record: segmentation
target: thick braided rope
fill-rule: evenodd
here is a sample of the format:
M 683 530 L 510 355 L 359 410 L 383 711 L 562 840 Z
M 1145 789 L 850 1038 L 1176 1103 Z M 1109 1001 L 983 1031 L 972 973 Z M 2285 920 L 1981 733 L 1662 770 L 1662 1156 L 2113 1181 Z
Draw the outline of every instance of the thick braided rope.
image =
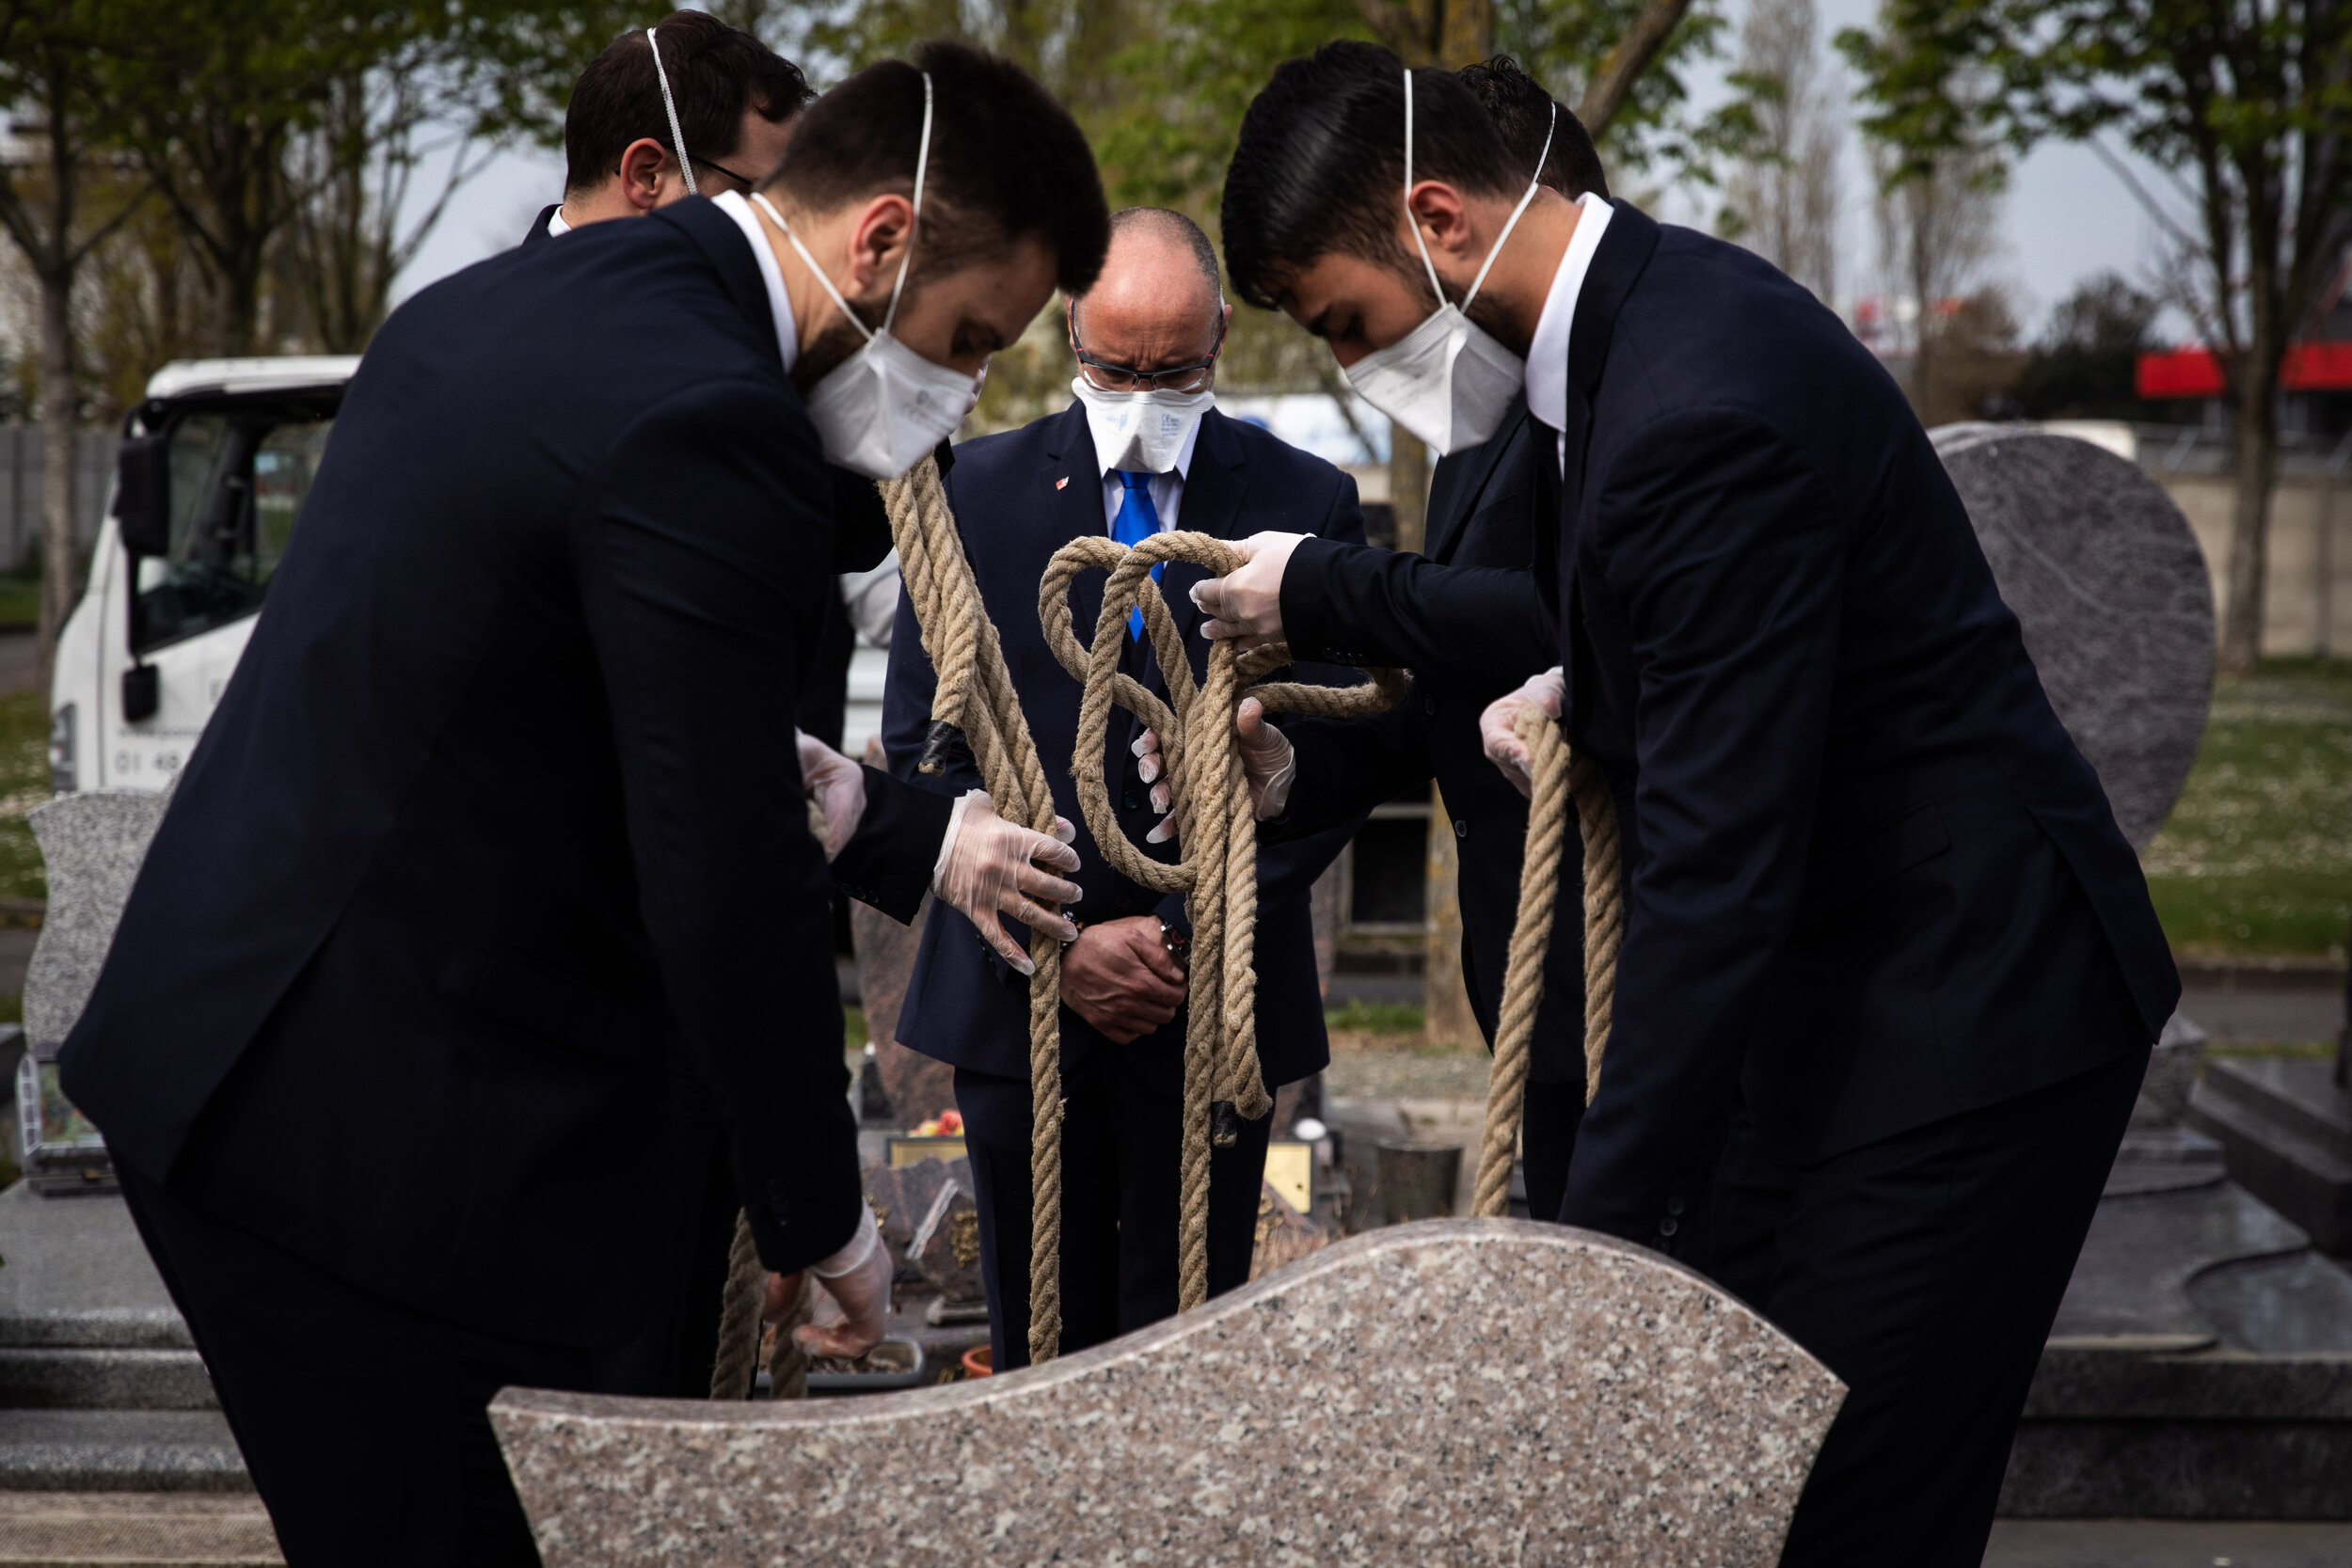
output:
M 1207 1218 L 1215 1104 L 1231 1101 L 1239 1116 L 1255 1121 L 1272 1110 L 1255 1050 L 1256 827 L 1254 810 L 1232 727 L 1242 697 L 1256 696 L 1268 710 L 1350 716 L 1391 707 L 1402 691 L 1401 673 L 1379 671 L 1371 686 L 1242 685 L 1248 674 L 1289 662 L 1279 646 L 1243 657 L 1230 640 L 1212 644 L 1205 679 L 1196 682 L 1173 615 L 1149 574 L 1168 560 L 1197 563 L 1223 576 L 1241 562 L 1230 544 L 1204 534 L 1168 531 L 1129 548 L 1104 537 L 1080 537 L 1056 554 L 1040 586 L 1040 617 L 1048 647 L 1084 688 L 1076 733 L 1083 737 L 1105 733 L 1114 703 L 1136 714 L 1159 735 L 1182 857 L 1172 863 L 1153 860 L 1129 839 L 1110 803 L 1103 748 L 1082 742 L 1073 749 L 1073 769 L 1081 806 L 1096 844 L 1114 869 L 1145 888 L 1184 892 L 1193 928 L 1188 983 L 1180 1226 L 1180 1310 L 1198 1306 L 1207 1294 Z M 1165 702 L 1119 669 L 1130 610 L 1139 609 L 1168 689 Z M 1068 593 L 1079 572 L 1099 566 L 1110 574 L 1091 641 L 1079 643 Z
M 1578 812 L 1583 854 L 1583 879 L 1586 1099 L 1588 1105 L 1598 1089 L 1604 1050 L 1613 1022 L 1613 990 L 1626 926 L 1625 892 L 1615 803 L 1598 766 L 1581 756 L 1571 768 L 1569 781 Z
M 1596 1095 L 1613 1016 L 1615 974 L 1625 927 L 1622 864 L 1613 801 L 1598 767 L 1573 755 L 1557 722 L 1532 705 L 1518 715 L 1516 730 L 1529 749 L 1533 770 L 1532 799 L 1516 924 L 1509 947 L 1472 1212 L 1480 1217 L 1502 1217 L 1507 1211 L 1509 1182 L 1530 1065 L 1530 1046 L 1543 994 L 1543 968 L 1552 935 L 1568 808 L 1573 800 L 1581 840 L 1584 936 L 1586 1101 Z
M 1570 795 L 1568 749 L 1557 723 L 1532 704 L 1520 712 L 1516 731 L 1528 747 L 1533 767 L 1533 790 L 1516 921 L 1510 942 L 1475 1188 L 1473 1214 L 1500 1218 L 1507 1212 L 1509 1185 L 1530 1062 L 1530 1047 L 1543 991 L 1543 963 L 1550 942 L 1557 903 L 1558 874 L 1565 837 Z
M 904 581 L 920 625 L 923 646 L 936 672 L 933 722 L 954 726 L 969 744 L 998 815 L 1050 835 L 1054 827 L 1054 800 L 1005 661 L 997 633 L 986 613 L 934 461 L 927 458 L 900 479 L 881 484 Z M 1028 1346 L 1033 1365 L 1054 1359 L 1061 1338 L 1062 1099 L 1058 1018 L 1059 944 L 1046 932 L 1032 932 L 1029 953 L 1036 967 L 1030 984 L 1030 1069 L 1032 1088 L 1032 1219 Z
M 735 1401 L 750 1399 L 754 1388 L 761 1332 L 760 1318 L 766 1277 L 746 1216 L 739 1211 L 730 1254 L 710 1388 L 710 1399 Z

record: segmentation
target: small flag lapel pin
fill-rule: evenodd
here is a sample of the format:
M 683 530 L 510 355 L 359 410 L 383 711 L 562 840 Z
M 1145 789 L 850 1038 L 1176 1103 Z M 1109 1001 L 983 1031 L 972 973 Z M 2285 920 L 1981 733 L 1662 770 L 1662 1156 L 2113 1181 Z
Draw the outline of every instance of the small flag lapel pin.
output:
M 1064 489 L 1070 481 L 1066 475 L 1057 479 L 1055 483 L 1055 488 L 1058 491 Z

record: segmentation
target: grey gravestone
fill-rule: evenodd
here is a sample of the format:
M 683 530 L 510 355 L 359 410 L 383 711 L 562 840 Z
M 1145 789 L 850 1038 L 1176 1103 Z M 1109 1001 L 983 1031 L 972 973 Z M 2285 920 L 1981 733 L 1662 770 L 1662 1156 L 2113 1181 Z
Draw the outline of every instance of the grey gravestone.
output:
M 1184 1314 L 1039 1369 L 856 1402 L 726 1406 L 507 1389 L 489 1412 L 549 1568 L 692 1561 L 716 1567 L 797 1560 L 964 1568 L 973 1561 L 1378 1565 L 1662 1562 L 1763 1568 L 1776 1561 L 1797 1497 L 1845 1390 L 1825 1367 L 1732 1296 L 1661 1256 L 1561 1226 L 1454 1219 L 1387 1228 L 1330 1247 Z
M 36 1048 L 62 1042 L 87 1002 L 133 883 L 169 798 L 165 793 L 87 792 L 65 796 L 33 810 L 28 819 L 46 861 L 49 895 L 40 935 L 29 962 L 23 998 L 25 1031 Z
M 2144 847 L 2162 825 L 2185 783 L 2203 731 L 2216 668 L 2215 618 L 2210 575 L 2186 520 L 2160 484 L 2140 467 L 2087 441 L 2023 427 L 1953 424 L 1931 435 L 1963 500 L 2004 599 L 2021 621 L 2025 642 L 2058 715 L 2101 778 L 2119 825 L 2136 848 Z

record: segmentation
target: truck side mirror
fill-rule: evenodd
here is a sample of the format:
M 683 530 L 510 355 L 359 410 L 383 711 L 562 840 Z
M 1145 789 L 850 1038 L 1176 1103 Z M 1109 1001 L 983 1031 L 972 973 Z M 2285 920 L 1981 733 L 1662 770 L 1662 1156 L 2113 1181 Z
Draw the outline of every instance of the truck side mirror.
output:
M 141 556 L 167 557 L 170 547 L 169 433 L 166 430 L 124 438 L 119 453 L 116 515 L 124 548 Z

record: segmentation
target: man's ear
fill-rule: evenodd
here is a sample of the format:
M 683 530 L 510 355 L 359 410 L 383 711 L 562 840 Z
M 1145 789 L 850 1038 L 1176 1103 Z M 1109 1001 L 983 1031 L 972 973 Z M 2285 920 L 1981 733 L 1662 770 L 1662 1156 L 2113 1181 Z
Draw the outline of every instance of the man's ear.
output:
M 1433 252 L 1460 253 L 1475 242 L 1466 205 L 1457 190 L 1444 182 L 1430 180 L 1417 182 L 1406 195 L 1406 212 Z M 1417 254 L 1409 229 L 1405 236 L 1407 254 Z
M 631 207 L 642 213 L 650 212 L 660 204 L 662 177 L 665 167 L 675 167 L 674 160 L 660 141 L 649 137 L 641 137 L 625 148 L 620 164 L 619 181 L 621 192 Z
M 895 193 L 878 196 L 867 201 L 851 223 L 849 246 L 850 277 L 853 288 L 844 292 L 854 297 L 869 294 L 879 279 L 885 289 L 895 283 L 914 229 L 914 215 L 911 200 Z

